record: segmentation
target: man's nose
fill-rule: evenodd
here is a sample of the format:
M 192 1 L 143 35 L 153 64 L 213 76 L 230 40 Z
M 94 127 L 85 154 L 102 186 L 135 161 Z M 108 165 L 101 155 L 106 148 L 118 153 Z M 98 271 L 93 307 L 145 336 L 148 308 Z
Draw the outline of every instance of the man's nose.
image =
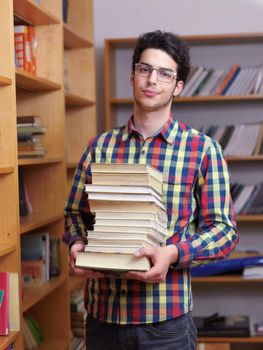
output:
M 153 69 L 149 76 L 148 81 L 150 84 L 156 84 L 158 80 L 158 73 L 156 69 Z

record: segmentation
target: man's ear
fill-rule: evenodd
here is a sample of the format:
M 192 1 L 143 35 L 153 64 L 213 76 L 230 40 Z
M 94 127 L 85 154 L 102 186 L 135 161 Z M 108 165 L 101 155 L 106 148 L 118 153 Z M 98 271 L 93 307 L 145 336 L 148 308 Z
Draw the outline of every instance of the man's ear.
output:
M 135 76 L 133 69 L 131 72 L 130 78 L 130 82 L 131 86 L 133 86 L 134 80 L 134 74 Z
M 173 95 L 175 97 L 179 95 L 183 89 L 184 85 L 184 82 L 180 80 L 181 81 L 178 81 L 175 87 Z

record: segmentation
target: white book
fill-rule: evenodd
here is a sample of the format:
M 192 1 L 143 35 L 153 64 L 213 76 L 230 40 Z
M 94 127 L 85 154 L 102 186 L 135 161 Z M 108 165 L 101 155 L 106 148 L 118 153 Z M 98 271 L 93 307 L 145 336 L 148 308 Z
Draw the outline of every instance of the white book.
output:
M 255 84 L 258 73 L 258 71 L 256 67 L 250 67 L 249 70 L 250 73 L 246 80 L 245 80 L 241 86 L 240 94 L 241 96 L 244 95 L 251 94 L 249 93 L 253 90 L 254 84 Z
M 86 184 L 85 187 L 85 192 L 89 194 L 94 193 L 102 193 L 109 194 L 114 193 L 112 194 L 118 193 L 125 194 L 147 194 L 155 196 L 158 200 L 162 201 L 162 198 L 160 194 L 159 194 L 153 189 L 149 186 L 124 186 L 118 185 L 120 186 L 114 185 L 100 185 Z
M 105 211 L 103 212 L 97 212 L 96 215 L 96 220 L 126 220 L 130 220 L 134 221 L 139 220 L 143 220 L 152 221 L 157 223 L 165 227 L 166 229 L 167 225 L 167 217 L 166 213 L 162 213 L 165 215 L 160 215 L 156 213 L 144 212 L 142 211 L 138 212 L 122 211 L 124 212 Z
M 263 67 L 261 66 L 259 66 L 258 69 L 258 74 L 256 82 L 252 93 L 254 94 L 258 94 L 259 92 L 260 87 L 263 81 Z
M 153 196 L 149 194 L 135 194 L 115 193 L 89 193 L 89 200 L 94 201 L 102 201 L 107 202 L 105 201 L 114 202 L 124 202 L 122 203 L 129 202 L 145 202 L 154 203 L 164 210 L 165 210 L 165 208 L 162 202 L 154 196 Z M 110 203 L 109 206 L 110 208 Z
M 180 95 L 181 97 L 188 96 L 188 94 L 193 85 L 195 84 L 197 80 L 204 70 L 204 67 L 201 66 L 200 65 L 194 74 L 189 81 L 188 81 Z
M 95 239 L 94 240 L 99 242 L 99 240 L 107 240 L 115 242 L 116 240 L 117 244 L 115 245 L 119 245 L 118 240 L 139 240 L 152 242 L 153 244 L 158 245 L 161 243 L 164 244 L 166 240 L 165 241 L 165 237 L 157 233 L 147 232 L 142 231 L 140 232 L 135 232 L 129 231 L 131 232 L 121 231 L 88 231 L 88 232 L 87 238 L 89 243 L 91 239 Z
M 95 217 L 95 222 L 96 222 L 95 226 L 100 227 L 98 226 L 103 226 L 107 225 L 112 226 L 126 226 L 135 227 L 133 226 L 146 227 L 153 228 L 162 232 L 165 232 L 167 227 L 166 223 L 162 221 L 158 218 L 158 216 L 153 219 L 149 220 L 150 219 L 131 219 L 119 218 L 118 214 L 117 213 L 115 218 L 101 218 Z
M 256 185 L 251 184 L 253 185 L 245 185 L 241 191 L 239 195 L 234 203 L 235 211 L 237 214 L 241 211 L 243 207 L 250 197 L 254 189 L 254 186 Z
M 241 69 L 239 72 L 239 73 L 234 81 L 227 91 L 225 95 L 228 96 L 236 96 L 240 94 L 238 93 L 241 85 L 241 83 L 247 76 L 249 72 L 248 73 L 248 68 L 241 68 Z
M 208 73 L 208 69 L 204 68 L 203 70 L 194 83 L 191 87 L 187 92 L 187 96 L 191 96 L 193 95 L 195 91 L 205 78 Z
M 236 143 L 238 142 L 238 134 L 240 130 L 241 125 L 235 125 L 234 128 L 233 132 L 231 136 L 231 139 L 228 141 L 226 146 L 224 150 L 224 154 L 227 156 L 230 156 L 234 154 L 233 151 L 234 148 Z
M 201 90 L 200 95 L 204 96 L 208 96 L 211 95 L 211 91 L 215 85 L 224 73 L 224 69 L 219 69 L 215 70 L 209 79 L 207 83 L 203 89 Z
M 108 253 L 112 253 L 119 254 L 123 253 L 124 254 L 133 254 L 140 249 L 144 247 L 142 243 L 141 245 L 135 246 L 128 246 L 130 247 L 124 246 L 119 246 L 99 245 L 86 245 L 84 249 L 85 252 Z

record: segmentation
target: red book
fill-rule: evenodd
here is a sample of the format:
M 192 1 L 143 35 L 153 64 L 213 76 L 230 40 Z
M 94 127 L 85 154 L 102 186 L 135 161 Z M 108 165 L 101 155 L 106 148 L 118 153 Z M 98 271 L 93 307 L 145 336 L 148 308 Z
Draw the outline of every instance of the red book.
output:
M 9 315 L 9 273 L 7 272 L 0 272 L 0 290 L 4 290 L 2 301 L 0 308 L 0 336 L 9 334 L 8 333 Z
M 223 81 L 220 85 L 215 93 L 215 96 L 219 96 L 223 94 L 225 90 L 228 85 L 236 75 L 239 71 L 240 69 L 240 65 L 238 64 L 236 64 L 232 66 L 229 72 Z

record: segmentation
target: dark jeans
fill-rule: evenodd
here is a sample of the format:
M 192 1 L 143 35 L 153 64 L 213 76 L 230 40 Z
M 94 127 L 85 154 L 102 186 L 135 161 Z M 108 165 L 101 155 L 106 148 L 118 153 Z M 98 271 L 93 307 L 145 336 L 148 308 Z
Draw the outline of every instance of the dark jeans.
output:
M 196 350 L 196 328 L 193 322 L 191 312 L 175 319 L 158 323 L 137 325 L 123 325 L 111 324 L 99 321 L 89 316 L 87 317 L 86 326 L 86 342 L 87 350 L 170 350 Z

